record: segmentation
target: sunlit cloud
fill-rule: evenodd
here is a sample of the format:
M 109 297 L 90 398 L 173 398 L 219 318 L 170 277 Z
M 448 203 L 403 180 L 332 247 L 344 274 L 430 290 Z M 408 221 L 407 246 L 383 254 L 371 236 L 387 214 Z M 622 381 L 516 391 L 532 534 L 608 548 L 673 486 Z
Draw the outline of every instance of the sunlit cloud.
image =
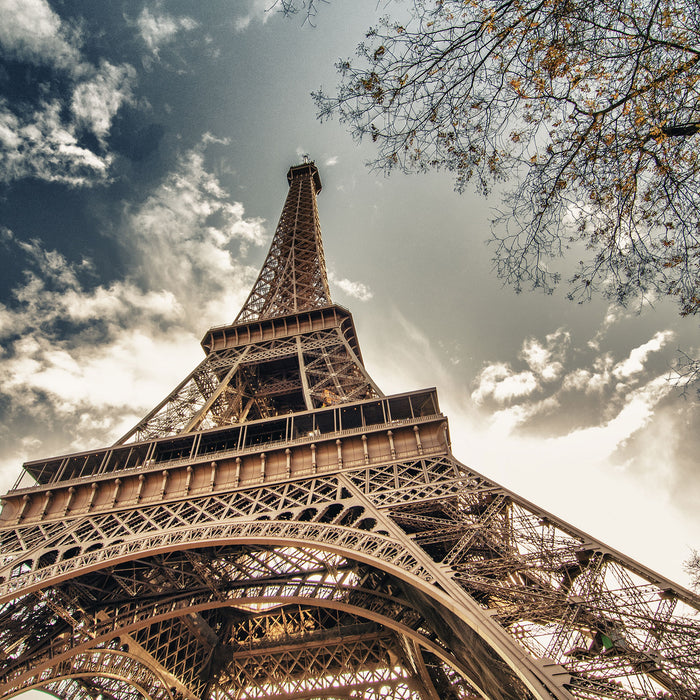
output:
M 571 338 L 570 333 L 566 330 L 561 328 L 552 333 L 547 335 L 544 344 L 535 338 L 529 338 L 524 341 L 520 355 L 540 378 L 546 382 L 553 381 L 561 375 L 564 367 L 563 363 Z
M 82 54 L 80 35 L 58 17 L 44 0 L 4 0 L 0 25 L 0 44 L 7 55 L 29 65 L 47 67 L 69 81 L 73 86 L 60 96 L 46 87 L 49 83 L 42 83 L 44 88 L 35 100 L 15 105 L 4 99 L 0 99 L 0 181 L 5 182 L 26 178 L 62 183 L 72 186 L 88 186 L 107 181 L 114 157 L 105 147 L 105 138 L 108 134 L 114 117 L 123 105 L 133 103 L 133 89 L 136 79 L 136 71 L 128 64 L 114 65 L 105 60 L 95 67 Z M 100 148 L 87 147 L 81 136 L 83 132 L 92 133 L 98 140 Z
M 539 388 L 539 382 L 532 371 L 514 372 L 507 363 L 494 363 L 485 367 L 481 372 L 477 380 L 477 386 L 471 395 L 473 401 L 477 404 L 481 404 L 488 398 L 492 398 L 499 403 L 503 403 L 513 399 L 531 395 Z
M 594 358 L 590 369 L 578 367 L 567 373 L 563 378 L 561 386 L 561 391 L 582 391 L 586 394 L 598 394 L 611 385 L 612 375 L 611 371 L 614 363 L 613 357 L 608 353 L 602 355 Z
M 248 248 L 266 243 L 268 237 L 261 219 L 246 217 L 242 205 L 231 200 L 205 165 L 206 138 L 201 146 L 183 154 L 177 168 L 163 179 L 138 207 L 126 207 L 118 231 L 126 255 L 134 256 L 127 277 L 97 285 L 90 260 L 71 261 L 37 241 L 18 241 L 7 229 L 2 232 L 5 246 L 12 246 L 24 259 L 24 281 L 15 287 L 12 304 L 0 305 L 0 337 L 3 359 L 0 365 L 0 394 L 4 408 L 4 430 L 14 426 L 15 434 L 41 435 L 41 444 L 32 444 L 32 452 L 80 449 L 103 443 L 107 434 L 115 439 L 173 388 L 203 357 L 198 341 L 209 326 L 232 320 L 257 273 L 244 262 Z M 0 452 L 0 461 L 26 453 L 14 442 Z
M 527 370 L 515 371 L 510 364 L 505 362 L 497 362 L 486 364 L 475 381 L 475 388 L 471 394 L 472 400 L 479 406 L 489 398 L 499 404 L 507 403 L 530 396 L 542 388 L 542 384 L 556 381 L 564 371 L 564 363 L 570 343 L 570 334 L 566 329 L 560 328 L 546 336 L 544 343 L 534 337 L 526 338 L 523 342 L 519 356 L 528 366 Z M 510 414 L 521 416 L 515 423 L 521 423 L 525 418 L 537 413 L 522 408 Z
M 134 68 L 126 64 L 115 66 L 104 60 L 97 71 L 89 78 L 78 83 L 73 90 L 71 108 L 79 127 L 86 128 L 94 134 L 104 143 L 104 139 L 108 134 L 113 118 L 122 106 L 126 104 L 133 104 L 133 87 L 136 77 Z
M 373 296 L 371 289 L 366 284 L 359 282 L 350 280 L 346 278 L 340 278 L 332 272 L 329 272 L 328 276 L 330 284 L 337 286 L 346 295 L 359 301 L 364 302 L 369 301 Z
M 268 240 L 263 220 L 245 217 L 242 205 L 229 199 L 216 178 L 204 168 L 203 146 L 184 154 L 176 171 L 169 175 L 143 204 L 127 211 L 125 226 L 133 248 L 138 266 L 135 273 L 143 284 L 152 288 L 184 290 L 178 297 L 188 323 L 200 325 L 204 323 L 217 324 L 233 318 L 242 304 L 258 271 L 242 263 L 249 246 L 261 246 Z M 159 261 L 155 266 L 149 261 Z
M 631 351 L 627 359 L 619 363 L 613 368 L 612 373 L 615 378 L 619 380 L 624 380 L 628 379 L 634 375 L 640 374 L 644 369 L 646 361 L 650 353 L 659 351 L 667 343 L 674 338 L 674 333 L 669 330 L 657 332 L 652 339 Z
M 76 131 L 77 123 L 66 123 L 63 118 L 64 105 L 58 100 L 43 101 L 29 116 L 13 114 L 6 101 L 0 100 L 0 181 L 9 182 L 25 178 L 34 178 L 50 182 L 58 182 L 73 186 L 90 186 L 107 180 L 113 157 L 110 153 L 100 154 L 79 144 Z
M 495 434 L 502 436 L 509 435 L 520 425 L 537 416 L 550 413 L 555 410 L 560 408 L 560 404 L 556 396 L 552 396 L 542 400 L 530 402 L 508 407 L 495 411 L 490 418 L 490 430 Z
M 80 50 L 80 36 L 77 30 L 67 25 L 51 8 L 46 0 L 4 0 L 1 4 L 2 18 L 0 25 L 0 43 L 6 55 L 19 61 L 25 61 L 33 64 L 50 65 L 72 73 L 80 70 L 83 60 Z

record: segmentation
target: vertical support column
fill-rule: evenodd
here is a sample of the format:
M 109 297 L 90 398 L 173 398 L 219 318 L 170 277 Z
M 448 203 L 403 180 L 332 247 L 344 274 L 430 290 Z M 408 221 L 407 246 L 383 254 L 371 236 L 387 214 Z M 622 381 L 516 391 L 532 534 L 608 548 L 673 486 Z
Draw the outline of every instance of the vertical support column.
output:
M 116 503 L 119 494 L 120 488 L 122 482 L 120 478 L 116 478 L 114 482 L 115 486 L 113 491 L 111 507 L 114 507 Z
M 48 491 L 45 498 L 43 507 L 40 514 L 40 518 L 43 518 L 46 514 L 49 507 L 51 501 L 54 495 L 52 491 Z
M 88 501 L 87 508 L 88 513 L 92 508 L 98 487 L 98 485 L 95 481 L 91 485 L 91 493 Z
M 304 398 L 305 403 L 307 410 L 311 410 L 314 408 L 309 386 L 303 355 L 301 337 L 297 335 L 296 341 L 299 370 Z
M 337 463 L 339 468 L 342 468 L 343 464 L 342 449 L 342 442 L 340 439 L 336 439 L 335 444 L 336 444 L 337 452 Z
M 242 461 L 240 457 L 236 457 L 235 463 L 236 467 L 234 479 L 234 487 L 237 487 L 239 485 L 240 481 L 241 465 Z
M 26 510 L 31 502 L 31 497 L 29 494 L 25 494 L 22 499 L 22 505 L 18 514 L 17 520 L 18 524 L 23 518 Z
M 136 497 L 136 501 L 137 505 L 140 502 L 146 478 L 144 474 L 140 474 L 138 477 L 138 483 Z
M 168 470 L 162 470 L 162 479 L 161 486 L 160 495 L 161 501 L 165 496 L 165 495 L 169 474 Z
M 260 470 L 258 479 L 259 483 L 263 483 L 265 479 L 266 465 L 266 453 L 262 452 L 264 453 L 260 453 Z
M 394 441 L 393 436 L 393 431 L 389 430 L 388 429 L 387 434 L 390 448 L 391 458 L 394 459 L 396 458 L 396 453 Z
M 450 446 L 451 447 L 449 436 L 449 430 L 448 425 L 446 420 L 442 425 L 443 430 L 445 437 L 445 443 L 449 449 Z
M 63 512 L 64 518 L 69 511 L 75 493 L 75 489 L 72 485 L 68 490 L 68 497 L 65 504 Z
M 416 444 L 418 452 L 421 456 L 423 453 L 423 448 L 420 435 L 420 430 L 418 426 L 416 425 L 413 429 L 415 436 Z

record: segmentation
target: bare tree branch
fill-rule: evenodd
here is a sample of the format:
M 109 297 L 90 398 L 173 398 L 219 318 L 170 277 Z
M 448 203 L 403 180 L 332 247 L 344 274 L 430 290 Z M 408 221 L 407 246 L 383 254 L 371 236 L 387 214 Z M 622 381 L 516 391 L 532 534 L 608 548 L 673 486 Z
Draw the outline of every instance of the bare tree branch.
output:
M 453 172 L 460 192 L 472 181 L 486 194 L 497 181 L 511 180 L 493 231 L 495 271 L 516 288 L 538 287 L 551 292 L 560 277 L 548 268 L 552 259 L 583 247 L 586 252 L 570 282 L 570 297 L 582 300 L 599 291 L 623 305 L 634 298 L 676 297 L 681 315 L 700 313 L 700 2 L 692 0 L 412 0 L 410 21 L 402 25 L 386 17 L 357 48 L 357 58 L 338 63 L 341 81 L 335 94 L 315 93 L 321 118 L 338 117 L 358 139 L 369 138 L 377 145 L 376 169 L 414 172 L 440 168 Z M 286 10 L 318 10 L 315 0 L 280 0 Z
M 700 591 L 700 554 L 697 550 L 693 550 L 691 556 L 684 563 L 684 570 L 690 577 L 691 581 L 690 585 L 695 591 Z
M 692 357 L 682 350 L 678 350 L 678 354 L 675 362 L 670 371 L 668 379 L 673 385 L 681 390 L 681 395 L 688 398 L 692 390 L 697 391 L 697 398 L 700 399 L 700 360 Z

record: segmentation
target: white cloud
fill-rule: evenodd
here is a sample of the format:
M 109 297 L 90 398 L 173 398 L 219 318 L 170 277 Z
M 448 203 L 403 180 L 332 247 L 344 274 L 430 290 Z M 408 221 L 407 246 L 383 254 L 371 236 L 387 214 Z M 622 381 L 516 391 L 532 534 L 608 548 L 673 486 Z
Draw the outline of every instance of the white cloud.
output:
M 524 341 L 520 355 L 537 375 L 547 382 L 557 379 L 563 371 L 562 361 L 565 359 L 566 351 L 570 343 L 570 332 L 560 327 L 553 333 L 547 335 L 544 345 L 534 338 L 529 338 Z
M 83 62 L 79 47 L 79 37 L 75 31 L 68 28 L 52 10 L 46 0 L 0 0 L 0 44 L 7 55 L 21 61 L 25 61 L 36 64 L 51 65 L 70 72 L 78 71 Z
M 114 157 L 110 154 L 98 154 L 78 143 L 75 123 L 66 123 L 62 117 L 63 105 L 59 100 L 47 100 L 39 104 L 33 113 L 27 116 L 19 116 L 12 111 L 6 101 L 0 99 L 0 180 L 7 182 L 28 177 L 75 186 L 90 185 L 108 180 L 108 171 Z
M 136 322 L 144 317 L 160 321 L 177 319 L 181 314 L 181 308 L 172 291 L 143 289 L 130 280 L 115 281 L 108 286 L 100 286 L 87 289 L 79 279 L 92 268 L 88 260 L 70 264 L 58 251 L 45 250 L 37 241 L 19 242 L 15 244 L 23 250 L 29 263 L 36 271 L 25 269 L 25 282 L 12 293 L 18 304 L 12 309 L 0 303 L 0 339 L 21 335 L 30 338 L 34 337 L 33 330 L 41 326 L 48 327 L 57 322 L 78 324 L 98 321 L 118 328 L 129 322 Z M 13 241 L 11 233 L 5 231 L 5 239 Z
M 18 420 L 35 428 L 23 432 L 41 436 L 41 451 L 50 452 L 85 448 L 104 441 L 107 434 L 117 439 L 203 358 L 197 342 L 209 326 L 231 321 L 245 297 L 256 272 L 243 262 L 247 246 L 264 244 L 266 237 L 262 220 L 246 218 L 242 205 L 231 201 L 204 164 L 204 145 L 183 155 L 178 166 L 138 207 L 126 210 L 118 231 L 125 253 L 134 255 L 128 276 L 105 285 L 94 285 L 91 261 L 70 261 L 56 251 L 46 250 L 37 241 L 17 242 L 7 230 L 2 233 L 6 244 L 23 251 L 26 262 L 25 281 L 14 290 L 14 304 L 0 307 L 0 337 L 3 361 L 0 365 L 0 393 L 5 404 L 5 431 Z M 8 447 L 0 452 L 0 461 L 16 454 Z M 74 439 L 69 446 L 64 443 L 68 434 Z
M 67 347 L 41 336 L 26 338 L 15 342 L 13 358 L 4 362 L 0 376 L 0 387 L 3 392 L 24 394 L 24 407 L 43 413 L 49 406 L 70 421 L 91 419 L 91 425 L 105 426 L 105 420 L 114 409 L 142 414 L 149 405 L 149 400 L 166 393 L 172 378 L 172 367 L 190 362 L 196 364 L 196 336 L 174 337 L 169 334 L 156 335 L 147 329 L 131 328 L 123 330 L 107 343 L 91 346 L 86 343 L 77 347 Z M 44 396 L 40 402 L 36 400 L 39 395 Z
M 242 264 L 236 256 L 239 250 L 244 255 L 249 245 L 263 245 L 267 237 L 262 219 L 245 218 L 242 204 L 230 201 L 215 177 L 205 169 L 203 151 L 199 148 L 191 151 L 181 158 L 178 169 L 165 180 L 142 205 L 127 214 L 127 227 L 131 232 L 139 231 L 139 236 L 132 236 L 131 244 L 142 266 L 137 272 L 140 279 L 151 288 L 188 290 L 177 296 L 189 323 L 222 323 L 234 317 L 245 299 L 258 271 Z M 208 224 L 212 219 L 218 222 L 216 226 Z
M 674 333 L 669 330 L 657 332 L 652 339 L 631 351 L 627 359 L 617 364 L 612 371 L 613 376 L 619 380 L 623 381 L 643 372 L 647 358 L 653 352 L 657 352 L 668 342 L 674 337 Z
M 523 341 L 519 356 L 528 365 L 529 369 L 516 372 L 509 363 L 501 362 L 490 363 L 483 367 L 475 381 L 476 386 L 471 395 L 473 401 L 480 406 L 489 398 L 500 404 L 528 397 L 542 389 L 542 384 L 550 383 L 560 378 L 564 370 L 564 362 L 571 338 L 570 332 L 562 327 L 546 336 L 544 344 L 534 337 L 527 338 Z M 518 415 L 517 424 L 538 412 L 523 408 L 513 411 L 511 415 Z
M 592 363 L 592 369 L 582 368 L 576 368 L 564 376 L 562 381 L 561 388 L 562 391 L 582 391 L 587 395 L 600 394 L 605 388 L 610 386 L 612 376 L 611 372 L 614 362 L 613 358 L 608 352 L 595 358 Z
M 253 21 L 258 21 L 264 24 L 272 17 L 275 11 L 273 8 L 276 4 L 275 0 L 248 0 L 248 6 L 247 10 L 236 18 L 235 25 L 236 31 L 240 32 L 246 30 Z
M 490 420 L 490 429 L 494 434 L 505 435 L 510 435 L 516 427 L 539 415 L 550 413 L 560 407 L 560 403 L 555 395 L 542 400 L 517 405 L 498 410 L 491 415 Z
M 52 93 L 49 81 L 43 85 L 42 96 L 29 103 L 13 106 L 7 99 L 0 99 L 0 181 L 7 182 L 24 178 L 33 178 L 75 186 L 90 185 L 107 181 L 114 156 L 103 148 L 114 117 L 124 104 L 132 103 L 136 73 L 129 64 L 113 65 L 105 60 L 96 68 L 82 54 L 80 36 L 53 12 L 45 0 L 0 0 L 0 44 L 7 55 L 29 64 L 46 66 L 68 78 L 71 84 L 64 96 Z M 84 145 L 81 136 L 86 131 L 95 134 L 101 145 L 101 149 L 92 149 Z
M 187 16 L 175 17 L 161 10 L 152 12 L 148 7 L 144 7 L 136 22 L 141 38 L 152 53 L 157 56 L 161 47 L 172 42 L 181 31 L 191 31 L 199 25 L 195 20 Z
M 564 376 L 562 383 L 562 391 L 588 391 L 593 375 L 588 369 L 578 368 Z
M 130 66 L 126 64 L 115 66 L 104 60 L 98 69 L 92 77 L 77 84 L 73 91 L 71 107 L 79 126 L 87 129 L 103 141 L 111 126 L 112 120 L 123 104 L 133 104 L 133 86 L 136 76 L 135 70 Z
M 507 363 L 493 363 L 483 368 L 477 379 L 477 387 L 471 394 L 472 400 L 478 405 L 482 405 L 487 398 L 491 398 L 500 404 L 512 400 L 530 395 L 539 389 L 539 383 L 534 373 L 530 370 L 515 373 Z
M 338 287 L 348 296 L 363 302 L 369 301 L 373 296 L 371 289 L 363 283 L 350 280 L 346 278 L 338 278 L 334 273 L 330 272 L 328 275 L 330 283 L 335 285 Z
M 338 164 L 339 160 L 338 156 L 334 156 L 327 157 L 324 162 L 324 166 L 326 167 L 330 167 L 334 166 Z

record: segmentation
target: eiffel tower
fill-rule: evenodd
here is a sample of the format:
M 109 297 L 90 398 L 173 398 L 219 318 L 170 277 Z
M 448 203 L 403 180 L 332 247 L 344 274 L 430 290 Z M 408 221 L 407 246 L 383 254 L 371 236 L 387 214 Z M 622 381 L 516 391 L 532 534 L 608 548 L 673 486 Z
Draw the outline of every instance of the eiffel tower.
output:
M 235 323 L 210 329 L 201 343 L 206 357 L 161 403 L 111 447 L 25 463 L 19 484 L 4 496 L 0 524 L 0 696 L 9 697 L 29 689 L 42 689 L 67 700 L 323 700 L 620 699 L 700 697 L 700 601 L 698 597 L 458 462 L 451 453 L 448 425 L 434 388 L 385 397 L 365 369 L 351 314 L 330 300 L 316 202 L 322 184 L 315 164 L 307 161 L 288 170 L 289 191 L 266 261 Z

